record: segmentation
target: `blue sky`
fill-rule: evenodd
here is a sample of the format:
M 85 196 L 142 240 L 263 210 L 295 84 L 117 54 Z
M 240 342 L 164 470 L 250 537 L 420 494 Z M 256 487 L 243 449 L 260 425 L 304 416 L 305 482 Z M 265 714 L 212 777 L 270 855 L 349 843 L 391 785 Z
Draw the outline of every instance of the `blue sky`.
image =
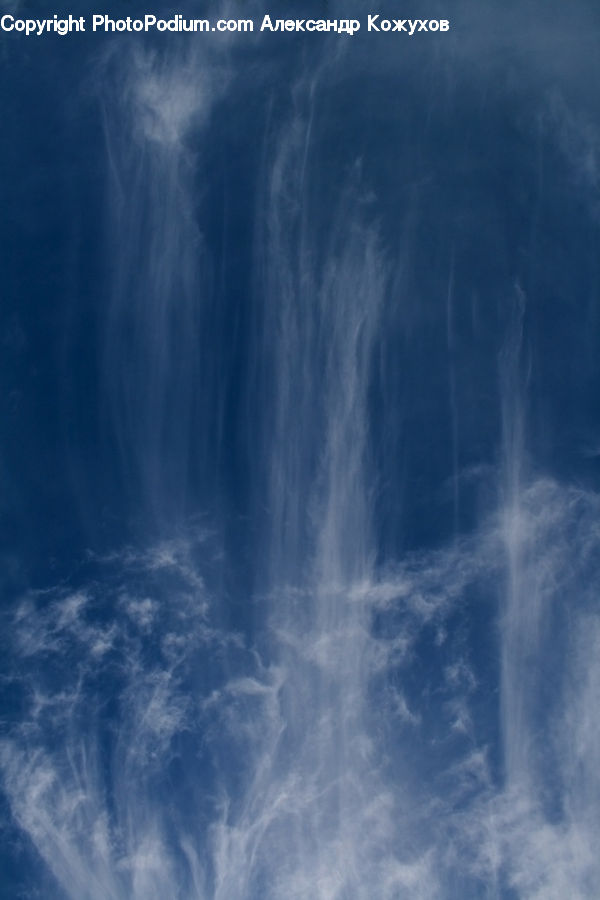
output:
M 430 900 L 596 897 L 600 793 L 599 299 L 600 131 L 596 93 L 600 20 L 592 5 L 455 3 L 401 13 L 450 19 L 448 33 L 367 33 L 366 12 L 332 0 L 300 14 L 362 20 L 357 35 L 257 32 L 266 9 L 256 3 L 177 7 L 186 16 L 254 18 L 255 34 L 1 36 L 1 395 L 2 652 L 0 769 L 2 805 L 0 897 L 67 900 Z M 4 4 L 14 17 L 43 14 L 44 6 Z M 113 15 L 144 15 L 136 2 Z

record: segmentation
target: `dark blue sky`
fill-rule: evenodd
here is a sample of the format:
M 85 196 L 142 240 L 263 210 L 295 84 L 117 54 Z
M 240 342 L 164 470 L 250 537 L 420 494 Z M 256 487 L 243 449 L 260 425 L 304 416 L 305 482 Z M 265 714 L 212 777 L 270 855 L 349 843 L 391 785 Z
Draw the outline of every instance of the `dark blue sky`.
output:
M 367 33 L 367 12 L 334 1 L 283 14 L 361 20 L 357 35 L 258 32 L 265 9 L 255 3 L 149 10 L 129 3 L 110 14 L 253 18 L 254 34 L 0 35 L 1 363 L 2 694 L 0 758 L 3 809 L 0 896 L 86 900 L 304 900 L 596 897 L 600 805 L 600 729 L 599 326 L 600 120 L 597 97 L 599 17 L 591 2 L 563 7 L 529 2 L 370 9 L 379 15 L 449 18 L 448 33 Z M 14 17 L 41 17 L 46 9 L 33 2 L 4 7 Z

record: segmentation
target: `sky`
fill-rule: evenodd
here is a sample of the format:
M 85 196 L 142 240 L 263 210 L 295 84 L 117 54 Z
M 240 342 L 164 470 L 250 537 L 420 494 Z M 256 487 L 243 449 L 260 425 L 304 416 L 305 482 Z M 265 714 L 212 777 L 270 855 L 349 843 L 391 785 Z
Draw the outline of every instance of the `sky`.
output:
M 95 9 L 79 3 L 59 11 L 40 0 L 3 1 L 3 21 L 69 15 L 252 19 L 253 32 L 68 34 L 0 32 L 0 407 L 0 898 L 19 900 L 594 900 L 600 878 L 600 112 L 598 101 L 600 14 L 592 2 L 462 0 L 367 8 L 354 0 L 264 4 L 254 0 L 143 7 L 135 0 Z M 265 13 L 277 18 L 358 19 L 357 33 L 259 31 Z M 368 31 L 367 15 L 449 20 L 448 31 Z

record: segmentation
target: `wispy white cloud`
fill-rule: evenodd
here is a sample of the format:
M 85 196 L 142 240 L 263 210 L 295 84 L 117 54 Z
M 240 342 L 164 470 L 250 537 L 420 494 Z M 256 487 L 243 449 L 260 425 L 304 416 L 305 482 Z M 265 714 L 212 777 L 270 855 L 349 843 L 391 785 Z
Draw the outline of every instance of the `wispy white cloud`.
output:
M 586 203 L 593 215 L 597 217 L 600 211 L 600 131 L 592 116 L 582 110 L 573 109 L 556 90 L 548 100 L 540 116 L 541 124 L 545 134 L 554 142 L 562 156 L 573 186 L 580 194 L 582 201 Z

